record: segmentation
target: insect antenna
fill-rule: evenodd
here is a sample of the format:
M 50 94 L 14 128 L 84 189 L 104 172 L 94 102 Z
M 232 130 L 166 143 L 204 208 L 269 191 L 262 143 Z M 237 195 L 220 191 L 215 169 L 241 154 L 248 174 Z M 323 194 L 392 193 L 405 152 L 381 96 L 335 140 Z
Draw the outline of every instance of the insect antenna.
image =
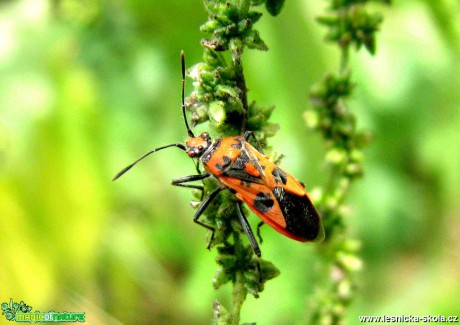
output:
M 181 62 L 182 82 L 181 99 L 181 103 L 183 115 L 184 120 L 187 131 L 189 137 L 194 138 L 195 136 L 191 130 L 188 123 L 186 115 L 185 98 L 185 57 L 183 49 L 181 52 Z M 177 147 L 186 152 L 186 147 L 180 143 L 172 144 L 157 148 L 150 151 L 145 154 L 129 165 L 124 168 L 113 177 L 112 181 L 116 180 L 122 176 L 139 162 L 148 156 L 160 150 L 165 149 L 171 147 Z M 197 169 L 198 171 L 198 166 Z
M 182 105 L 183 119 L 184 117 L 185 124 L 187 131 L 189 137 L 194 138 L 195 136 L 191 130 L 188 123 L 186 115 L 185 98 L 185 57 L 183 49 L 181 52 L 181 61 L 182 81 L 182 89 L 181 96 L 182 102 L 181 100 Z
M 124 168 L 113 177 L 112 181 L 114 181 L 121 177 L 123 175 L 133 167 L 139 162 L 148 156 L 158 151 L 171 147 L 177 147 L 182 150 L 186 152 L 186 148 L 183 144 L 179 143 L 173 143 L 175 144 L 171 144 L 154 149 L 148 152 L 139 158 L 129 165 Z

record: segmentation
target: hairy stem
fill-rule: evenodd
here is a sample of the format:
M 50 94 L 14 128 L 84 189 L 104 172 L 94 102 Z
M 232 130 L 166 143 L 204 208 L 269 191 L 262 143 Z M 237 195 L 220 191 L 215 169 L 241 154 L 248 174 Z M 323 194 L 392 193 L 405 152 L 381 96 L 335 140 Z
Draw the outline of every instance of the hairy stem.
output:
M 235 281 L 233 287 L 233 297 L 232 320 L 232 325 L 237 325 L 239 324 L 241 309 L 247 295 L 247 291 L 244 285 L 244 273 L 242 269 L 238 268 L 235 275 Z M 233 234 L 235 251 L 235 255 L 238 257 L 242 255 L 242 251 L 244 248 L 243 244 L 241 240 L 238 232 L 234 232 Z
M 341 75 L 344 75 L 347 71 L 349 63 L 349 45 L 348 45 L 341 47 L 340 67 L 340 69 L 339 71 Z
M 189 74 L 194 80 L 194 90 L 187 100 L 187 108 L 192 112 L 192 125 L 208 122 L 212 131 L 220 138 L 242 134 L 248 130 L 252 131 L 261 143 L 266 144 L 266 139 L 276 134 L 277 126 L 268 121 L 274 106 L 262 107 L 253 102 L 248 103 L 248 90 L 244 74 L 242 56 L 245 49 L 268 50 L 254 26 L 263 13 L 252 9 L 261 5 L 264 1 L 242 0 L 203 0 L 209 18 L 199 29 L 210 36 L 200 41 L 204 49 L 203 61 L 195 65 Z M 241 308 L 249 292 L 255 298 L 263 291 L 265 282 L 277 276 L 280 272 L 273 264 L 256 257 L 250 245 L 246 244 L 246 238 L 240 238 L 241 228 L 239 216 L 235 208 L 236 200 L 232 194 L 222 191 L 204 213 L 203 220 L 216 230 L 212 246 L 217 248 L 218 255 L 216 261 L 219 266 L 213 280 L 213 285 L 216 289 L 229 282 L 233 284 L 233 306 L 227 310 L 218 301 L 214 302 L 214 324 L 239 324 Z M 205 182 L 205 191 L 210 192 L 216 187 L 215 182 Z M 278 3 L 274 11 L 272 0 L 269 6 L 272 12 L 278 13 L 281 8 Z
M 243 134 L 246 130 L 246 124 L 249 110 L 247 96 L 247 90 L 246 83 L 243 71 L 242 56 L 244 48 L 242 45 L 239 44 L 234 46 L 235 47 L 231 50 L 232 60 L 233 64 L 235 68 L 236 80 L 236 85 L 239 90 L 239 96 L 241 100 L 244 112 L 244 117 L 241 126 L 240 133 Z

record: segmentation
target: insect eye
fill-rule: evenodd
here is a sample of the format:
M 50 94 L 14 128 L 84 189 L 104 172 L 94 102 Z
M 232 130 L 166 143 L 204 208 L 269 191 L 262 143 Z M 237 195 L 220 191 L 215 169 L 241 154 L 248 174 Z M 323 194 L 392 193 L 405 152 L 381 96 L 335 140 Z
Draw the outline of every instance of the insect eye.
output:
M 201 145 L 199 145 L 198 148 L 199 151 L 203 150 L 203 146 Z
M 186 152 L 187 154 L 190 158 L 194 158 L 196 154 L 195 150 L 192 149 L 192 148 L 188 148 Z

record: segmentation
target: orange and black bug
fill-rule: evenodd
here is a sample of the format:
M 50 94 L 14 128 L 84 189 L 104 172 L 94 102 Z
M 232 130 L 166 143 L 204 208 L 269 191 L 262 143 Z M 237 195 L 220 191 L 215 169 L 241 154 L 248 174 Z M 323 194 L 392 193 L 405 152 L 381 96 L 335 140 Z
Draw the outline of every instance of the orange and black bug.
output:
M 172 180 L 172 185 L 204 190 L 202 186 L 187 183 L 202 180 L 209 177 L 215 177 L 221 186 L 202 200 L 194 215 L 194 222 L 212 231 L 210 246 L 216 229 L 199 221 L 200 217 L 219 192 L 226 189 L 230 190 L 238 199 L 237 210 L 242 226 L 249 239 L 255 254 L 260 257 L 261 252 L 250 226 L 243 212 L 241 202 L 245 202 L 250 209 L 263 220 L 260 225 L 266 223 L 285 236 L 301 242 L 323 240 L 324 234 L 320 217 L 313 205 L 304 187 L 298 180 L 269 160 L 267 156 L 250 145 L 248 141 L 251 136 L 257 141 L 252 131 L 246 131 L 244 136 L 239 136 L 211 139 L 208 133 L 204 132 L 196 137 L 188 125 L 184 98 L 185 78 L 185 62 L 183 51 L 181 55 L 182 79 L 182 112 L 189 138 L 184 144 L 176 143 L 157 148 L 147 153 L 119 172 L 112 180 L 116 180 L 141 160 L 157 151 L 171 147 L 176 147 L 186 152 L 190 158 L 197 158 L 206 171 L 202 174 L 197 166 L 198 174 L 179 178 Z

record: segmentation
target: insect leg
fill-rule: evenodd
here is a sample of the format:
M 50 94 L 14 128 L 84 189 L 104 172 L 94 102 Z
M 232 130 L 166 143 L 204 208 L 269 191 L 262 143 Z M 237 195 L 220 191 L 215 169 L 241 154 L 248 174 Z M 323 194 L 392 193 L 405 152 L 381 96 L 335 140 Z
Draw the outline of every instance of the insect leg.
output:
M 199 180 L 202 180 L 210 176 L 210 174 L 200 174 L 198 175 L 194 175 L 186 176 L 175 179 L 172 180 L 172 185 L 181 187 L 190 188 L 196 189 L 201 191 L 201 199 L 203 199 L 204 191 L 204 187 L 201 185 L 187 184 L 183 184 L 186 183 L 191 182 Z
M 202 174 L 200 170 L 199 163 L 199 161 L 196 161 L 195 167 L 197 171 L 198 174 Z
M 237 209 L 240 220 L 244 231 L 248 237 L 252 248 L 254 252 L 260 259 L 261 255 L 261 251 L 256 240 L 249 224 L 243 212 L 242 207 L 240 202 L 238 202 L 237 205 Z
M 247 131 L 244 133 L 244 137 L 247 142 L 251 136 L 254 140 L 256 144 L 259 147 L 257 148 L 263 155 L 264 153 L 264 152 L 260 143 L 255 136 L 253 131 Z
M 202 201 L 202 202 L 195 213 L 193 220 L 196 223 L 207 229 L 212 231 L 211 239 L 210 240 L 207 248 L 210 249 L 212 242 L 214 238 L 215 230 L 215 228 L 205 224 L 198 220 L 200 216 L 201 216 L 212 201 L 223 188 L 219 188 L 214 191 Z M 205 175 L 207 174 L 202 174 Z
M 172 185 L 182 187 L 193 188 L 203 190 L 203 186 L 200 185 L 184 184 L 185 183 L 191 182 L 204 179 L 211 176 L 212 175 L 205 173 L 207 174 L 202 174 L 186 176 L 175 179 L 174 178 L 171 182 Z
M 257 229 L 257 235 L 259 239 L 260 243 L 264 242 L 263 241 L 260 233 L 260 229 L 265 223 L 262 221 L 261 220 L 258 224 Z

